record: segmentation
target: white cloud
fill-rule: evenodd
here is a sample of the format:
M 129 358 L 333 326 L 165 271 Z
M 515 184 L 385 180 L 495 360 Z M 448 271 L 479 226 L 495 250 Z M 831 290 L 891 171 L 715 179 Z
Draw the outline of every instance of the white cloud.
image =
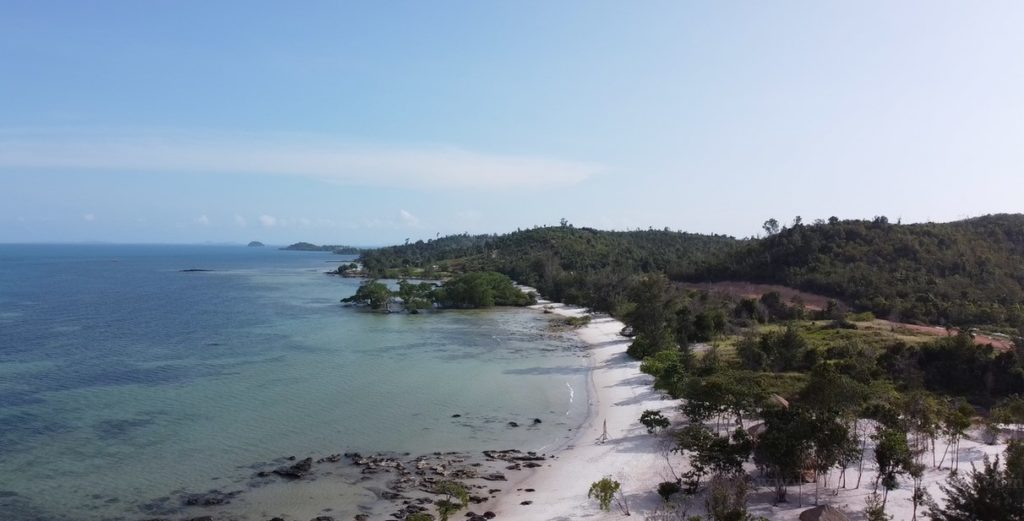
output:
M 399 213 L 401 221 L 405 224 L 412 227 L 419 227 L 420 223 L 419 219 L 414 215 L 406 210 L 402 209 Z
M 194 221 L 196 224 L 204 226 L 208 226 L 210 224 L 210 220 L 207 215 L 204 214 L 196 218 Z
M 265 227 L 273 227 L 277 225 L 278 221 L 275 217 L 268 215 L 264 214 L 259 217 L 260 223 Z
M 134 133 L 132 137 L 112 135 L 86 137 L 61 133 L 46 133 L 23 136 L 0 133 L 0 168 L 49 168 L 148 172 L 152 171 L 261 174 L 299 176 L 346 184 L 411 187 L 439 189 L 452 188 L 495 189 L 565 186 L 581 182 L 602 169 L 595 164 L 536 156 L 484 153 L 453 146 L 381 146 L 348 144 L 315 136 L 238 136 L 208 135 L 194 132 L 187 135 Z
M 87 222 L 92 222 L 96 220 L 96 218 L 95 214 L 89 213 L 85 213 L 87 214 L 83 214 L 82 219 Z
M 247 223 L 246 219 L 242 216 L 237 214 L 234 216 L 234 220 L 237 226 L 242 227 L 246 227 Z

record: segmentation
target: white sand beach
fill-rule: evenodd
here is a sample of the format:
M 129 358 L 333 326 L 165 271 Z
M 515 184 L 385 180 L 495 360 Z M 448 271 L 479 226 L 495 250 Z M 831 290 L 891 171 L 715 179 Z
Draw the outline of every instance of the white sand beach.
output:
M 594 315 L 591 323 L 577 330 L 580 338 L 589 345 L 592 367 L 589 398 L 592 411 L 574 441 L 547 464 L 510 483 L 504 494 L 483 509 L 495 511 L 499 519 L 528 521 L 585 519 L 592 520 L 625 519 L 625 515 L 613 505 L 611 512 L 601 512 L 587 493 L 591 483 L 607 475 L 620 482 L 633 519 L 641 519 L 663 506 L 656 490 L 659 482 L 671 480 L 688 469 L 685 456 L 668 452 L 671 442 L 668 436 L 648 434 L 638 420 L 645 409 L 659 410 L 677 425 L 682 419 L 677 411 L 678 402 L 652 388 L 653 378 L 640 372 L 640 363 L 627 357 L 626 350 L 631 340 L 619 334 L 624 324 L 606 315 Z M 821 488 L 817 504 L 828 504 L 840 509 L 853 520 L 864 519 L 865 500 L 873 489 L 875 471 L 869 444 L 859 488 L 855 488 L 857 469 L 848 470 L 847 488 L 833 489 L 840 472 L 834 471 L 829 482 L 830 489 Z M 791 486 L 789 503 L 772 506 L 773 492 L 769 486 L 751 490 L 749 504 L 750 513 L 774 520 L 796 521 L 801 512 L 814 506 L 815 485 Z M 961 442 L 961 471 L 968 471 L 972 462 L 979 465 L 983 457 L 999 455 L 1005 450 L 1006 444 L 986 445 L 978 441 L 979 433 L 972 431 L 972 437 Z M 912 520 L 911 480 L 901 478 L 900 487 L 889 494 L 887 512 L 897 521 Z M 949 458 L 943 470 L 927 469 L 924 484 L 932 498 L 942 499 L 940 487 L 949 475 Z M 586 309 L 542 301 L 535 308 L 548 310 L 561 316 L 580 316 L 586 314 Z M 704 513 L 703 496 L 691 498 L 688 511 L 691 515 Z M 606 421 L 608 440 L 600 443 Z M 918 519 L 924 519 L 922 505 L 918 510 Z M 944 446 L 941 440 L 937 443 L 940 455 Z M 750 473 L 756 473 L 753 464 L 749 464 Z
M 628 357 L 625 351 L 631 340 L 618 334 L 623 326 L 621 322 L 605 315 L 596 315 L 590 324 L 578 330 L 580 338 L 588 344 L 593 369 L 590 384 L 591 412 L 575 441 L 546 466 L 527 475 L 499 498 L 492 508 L 502 520 L 532 520 L 609 519 L 621 517 L 618 512 L 600 513 L 596 502 L 587 498 L 587 491 L 591 483 L 608 475 L 621 483 L 631 510 L 641 512 L 656 508 L 661 501 L 654 491 L 658 483 L 672 478 L 661 448 L 666 441 L 660 437 L 648 434 L 638 420 L 645 409 L 660 410 L 669 417 L 678 403 L 652 388 L 653 378 L 640 372 L 640 363 Z M 542 302 L 535 307 L 539 309 L 546 307 L 561 316 L 580 316 L 587 312 L 582 308 Z M 607 421 L 608 440 L 603 443 L 598 442 Z M 520 505 L 524 501 L 533 501 L 528 505 Z M 676 463 L 682 462 L 676 454 Z

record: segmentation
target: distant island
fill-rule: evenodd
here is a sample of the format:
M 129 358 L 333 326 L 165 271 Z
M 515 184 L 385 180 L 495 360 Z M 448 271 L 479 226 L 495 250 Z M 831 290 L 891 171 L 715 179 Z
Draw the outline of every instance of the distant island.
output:
M 342 245 L 318 245 L 306 242 L 297 242 L 281 249 L 281 250 L 298 251 L 316 251 L 331 252 L 336 254 L 351 255 L 357 255 L 363 251 L 359 248 Z
M 257 241 L 252 241 L 248 243 L 248 247 L 263 247 L 265 246 L 263 242 Z

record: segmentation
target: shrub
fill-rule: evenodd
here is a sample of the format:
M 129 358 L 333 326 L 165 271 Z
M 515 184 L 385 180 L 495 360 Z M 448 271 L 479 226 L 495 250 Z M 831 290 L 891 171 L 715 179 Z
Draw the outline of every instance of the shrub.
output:
M 616 493 L 620 490 L 621 486 L 619 482 L 613 480 L 609 477 L 605 477 L 600 480 L 592 484 L 588 493 L 588 498 L 593 498 L 598 500 L 600 509 L 607 512 L 610 511 L 610 507 Z
M 661 412 L 653 410 L 644 410 L 640 418 L 640 423 L 644 425 L 647 429 L 648 433 L 653 434 L 658 429 L 668 428 L 671 424 L 669 419 L 664 416 Z
M 664 501 L 669 501 L 670 497 L 675 494 L 681 492 L 682 488 L 680 483 L 677 481 L 667 481 L 659 484 L 657 491 Z

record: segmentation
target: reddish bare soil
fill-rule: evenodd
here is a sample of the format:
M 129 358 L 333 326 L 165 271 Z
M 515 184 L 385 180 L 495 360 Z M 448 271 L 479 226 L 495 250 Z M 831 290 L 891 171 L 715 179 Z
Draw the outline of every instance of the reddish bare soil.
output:
M 955 335 L 959 333 L 958 329 L 947 330 L 946 328 L 939 326 L 931 326 L 901 323 L 896 323 L 889 321 L 882 321 L 896 328 L 903 328 L 918 333 L 942 337 Z M 980 332 L 973 335 L 975 344 L 980 345 L 991 345 L 998 350 L 1007 351 L 1013 348 L 1013 342 L 1009 340 L 995 337 Z

